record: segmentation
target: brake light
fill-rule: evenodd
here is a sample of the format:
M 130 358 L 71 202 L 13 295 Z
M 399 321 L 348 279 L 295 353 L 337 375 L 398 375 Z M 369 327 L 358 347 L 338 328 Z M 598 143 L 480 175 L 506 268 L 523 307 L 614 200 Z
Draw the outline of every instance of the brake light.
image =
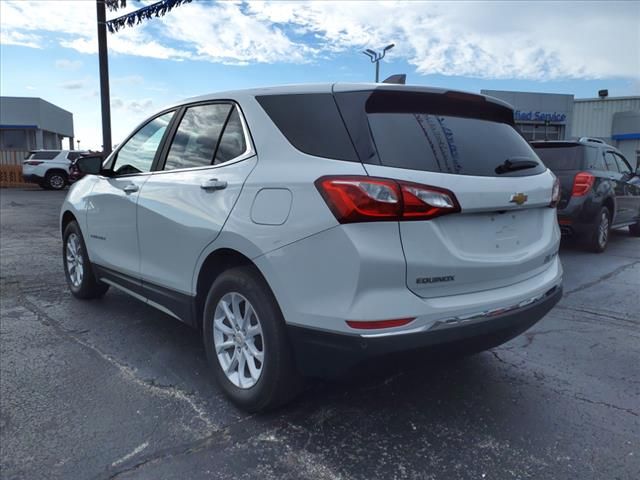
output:
M 593 185 L 595 181 L 595 177 L 591 174 L 587 172 L 579 172 L 575 177 L 572 192 L 572 196 L 584 196 L 589 192 Z
M 380 320 L 374 321 L 361 321 L 347 320 L 346 322 L 349 327 L 356 329 L 378 329 L 398 327 L 406 325 L 412 322 L 416 318 L 401 318 L 399 319 Z
M 558 204 L 560 199 L 560 184 L 558 179 L 557 176 L 554 180 L 554 184 L 552 190 L 552 196 L 550 206 L 551 208 L 555 208 Z
M 36 161 L 30 160 L 32 161 L 28 161 L 24 162 L 24 164 L 32 166 L 36 166 L 41 164 L 45 162 L 41 161 Z
M 459 212 L 460 207 L 453 193 L 445 189 L 397 180 L 364 176 L 329 176 L 319 178 L 315 183 L 318 190 L 336 218 L 341 223 L 380 221 L 419 220 L 429 220 L 445 214 Z

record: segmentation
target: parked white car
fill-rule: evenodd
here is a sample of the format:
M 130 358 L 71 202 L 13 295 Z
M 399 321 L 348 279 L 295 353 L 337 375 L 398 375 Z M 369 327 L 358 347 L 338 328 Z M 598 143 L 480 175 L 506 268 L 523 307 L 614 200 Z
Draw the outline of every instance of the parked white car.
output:
M 555 206 L 559 197 L 558 182 L 515 128 L 512 109 L 501 101 L 473 94 L 411 86 L 327 84 L 234 91 L 192 99 L 163 110 L 139 126 L 102 164 L 97 157 L 78 159 L 78 167 L 88 175 L 72 186 L 60 211 L 65 274 L 72 294 L 81 299 L 101 297 L 111 285 L 202 331 L 208 359 L 220 386 L 235 403 L 251 411 L 278 406 L 296 394 L 301 375 L 332 375 L 344 372 L 364 359 L 437 347 L 466 352 L 482 350 L 504 343 L 540 320 L 561 299 L 563 271 L 557 254 L 560 239 Z
M 39 184 L 42 188 L 56 190 L 62 190 L 68 183 L 69 167 L 71 163 L 85 153 L 81 151 L 57 150 L 32 150 L 25 159 L 22 166 L 22 171 L 24 182 Z

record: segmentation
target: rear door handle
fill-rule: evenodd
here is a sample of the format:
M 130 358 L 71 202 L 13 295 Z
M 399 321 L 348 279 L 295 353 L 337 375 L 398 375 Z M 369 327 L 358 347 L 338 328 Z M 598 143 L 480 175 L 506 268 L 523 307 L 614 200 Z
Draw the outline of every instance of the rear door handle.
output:
M 139 189 L 138 185 L 132 183 L 123 187 L 123 191 L 127 194 L 130 194 L 138 191 Z
M 210 179 L 205 181 L 201 183 L 201 188 L 205 190 L 221 190 L 226 188 L 227 186 L 227 182 L 223 180 L 219 180 L 215 178 L 214 179 Z

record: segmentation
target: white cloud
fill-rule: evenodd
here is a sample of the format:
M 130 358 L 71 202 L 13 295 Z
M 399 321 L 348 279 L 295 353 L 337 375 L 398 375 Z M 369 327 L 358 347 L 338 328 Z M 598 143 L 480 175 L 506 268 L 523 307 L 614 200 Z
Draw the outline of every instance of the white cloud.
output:
M 344 51 L 369 47 L 379 48 L 389 43 L 397 43 L 393 55 L 406 58 L 422 74 L 438 74 L 493 78 L 519 78 L 528 79 L 640 77 L 640 2 L 553 2 L 383 2 L 374 4 L 370 2 L 311 2 L 304 5 L 269 1 L 248 3 L 248 10 L 257 18 L 283 25 L 289 25 L 301 32 L 316 36 L 324 51 Z
M 78 60 L 59 59 L 55 61 L 55 64 L 56 68 L 68 70 L 78 70 L 82 65 L 82 61 Z
M 513 78 L 537 80 L 583 78 L 640 78 L 640 2 L 419 2 L 415 1 L 357 2 L 201 2 L 197 1 L 176 8 L 165 16 L 120 31 L 108 37 L 110 51 L 115 54 L 177 60 L 192 59 L 238 65 L 253 63 L 305 63 L 347 52 L 357 56 L 361 48 L 379 48 L 389 43 L 397 44 L 390 57 L 407 60 L 421 74 L 459 75 L 483 78 Z M 96 53 L 95 2 L 11 1 L 2 0 L 0 4 L 3 25 L 2 43 L 41 47 L 45 32 L 55 32 L 55 39 L 61 46 L 85 53 Z M 139 6 L 131 2 L 125 13 Z M 108 13 L 112 18 L 125 12 Z
M 42 40 L 40 36 L 32 34 L 9 30 L 2 28 L 0 30 L 0 44 L 5 45 L 10 45 L 23 46 L 33 48 L 41 48 L 41 44 Z
M 72 81 L 67 81 L 62 83 L 58 85 L 60 88 L 71 90 L 79 90 L 83 89 L 87 86 L 86 85 L 85 81 L 81 80 L 70 80 Z

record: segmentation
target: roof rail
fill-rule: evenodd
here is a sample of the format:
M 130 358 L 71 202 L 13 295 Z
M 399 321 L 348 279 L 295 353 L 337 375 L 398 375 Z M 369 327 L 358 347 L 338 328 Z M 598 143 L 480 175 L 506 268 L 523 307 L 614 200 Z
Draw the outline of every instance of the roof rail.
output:
M 606 142 L 600 139 L 592 137 L 580 137 L 578 141 L 581 143 L 587 143 L 587 142 L 603 144 L 606 145 Z

